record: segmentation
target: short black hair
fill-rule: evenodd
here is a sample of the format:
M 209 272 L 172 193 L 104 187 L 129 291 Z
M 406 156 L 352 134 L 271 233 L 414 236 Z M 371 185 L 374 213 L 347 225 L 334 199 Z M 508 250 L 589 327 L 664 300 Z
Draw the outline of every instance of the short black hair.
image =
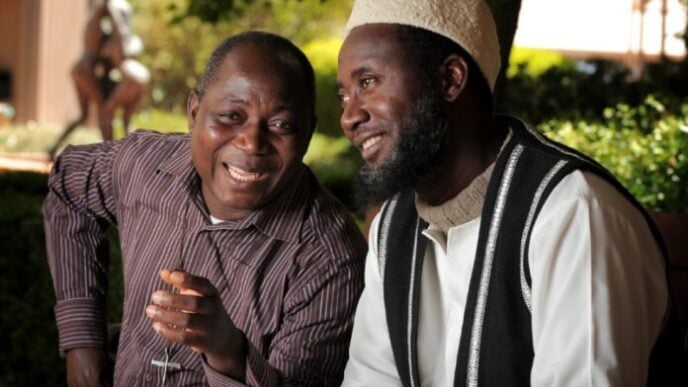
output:
M 199 98 L 203 98 L 203 96 L 214 80 L 218 70 L 226 57 L 232 49 L 239 47 L 264 47 L 269 49 L 273 52 L 284 62 L 293 66 L 300 74 L 304 83 L 305 90 L 305 94 L 310 104 L 309 108 L 313 113 L 315 110 L 315 77 L 313 68 L 309 61 L 303 52 L 289 40 L 281 36 L 271 33 L 259 31 L 248 31 L 230 37 L 221 43 L 213 52 L 207 63 L 204 71 L 199 79 L 195 91 Z
M 494 108 L 493 94 L 482 71 L 469 53 L 458 44 L 446 37 L 425 29 L 411 26 L 398 24 L 395 28 L 396 37 L 406 50 L 409 61 L 417 67 L 428 82 L 436 83 L 438 79 L 438 68 L 450 54 L 458 54 L 467 62 L 469 75 L 468 80 L 468 86 L 472 88 L 477 97 L 491 110 Z

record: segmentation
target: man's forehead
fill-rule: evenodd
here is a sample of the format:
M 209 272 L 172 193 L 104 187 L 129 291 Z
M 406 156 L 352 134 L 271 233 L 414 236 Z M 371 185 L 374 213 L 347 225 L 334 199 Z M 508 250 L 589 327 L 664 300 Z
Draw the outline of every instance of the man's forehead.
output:
M 394 26 L 389 24 L 372 24 L 360 26 L 352 30 L 346 38 L 341 49 L 339 59 L 341 65 L 342 61 L 355 59 L 359 61 L 364 59 L 374 61 L 381 60 L 381 61 L 394 59 L 403 55 L 403 51 L 401 48 L 401 43 L 396 35 Z
M 220 70 L 208 90 L 208 103 L 241 105 L 248 107 L 261 107 L 268 108 L 272 113 L 287 112 L 303 117 L 309 117 L 313 115 L 313 105 L 301 75 L 298 71 L 286 69 L 282 66 L 271 65 L 260 60 L 254 61 L 238 61 L 228 54 Z
M 266 71 L 274 74 L 278 74 L 296 71 L 293 65 L 287 63 L 275 52 L 268 47 L 257 45 L 249 45 L 245 44 L 232 48 L 226 55 L 222 62 L 222 66 L 231 71 L 240 71 L 255 70 L 252 72 Z
M 239 48 L 234 49 L 227 54 L 221 64 L 221 68 L 218 72 L 219 77 L 215 80 L 223 84 L 229 80 L 234 80 L 238 86 L 246 87 L 256 83 L 267 82 L 280 85 L 291 88 L 296 85 L 300 85 L 303 81 L 301 73 L 298 68 L 292 64 L 286 63 L 279 58 L 279 56 L 267 50 L 261 51 L 256 51 L 257 47 L 251 47 L 251 50 L 242 50 Z
M 375 24 L 367 24 L 359 26 L 351 30 L 345 39 L 344 45 L 353 43 L 365 45 L 367 44 L 372 45 L 377 45 L 384 43 L 398 44 L 398 36 L 396 33 L 396 25 L 384 23 L 377 23 Z

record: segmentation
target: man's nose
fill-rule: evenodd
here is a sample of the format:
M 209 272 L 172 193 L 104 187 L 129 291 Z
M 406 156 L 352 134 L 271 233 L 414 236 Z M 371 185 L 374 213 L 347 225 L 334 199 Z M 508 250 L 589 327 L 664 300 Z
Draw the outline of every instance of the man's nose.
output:
M 362 105 L 358 96 L 354 95 L 344 104 L 343 110 L 340 119 L 340 124 L 346 136 L 351 139 L 358 126 L 368 121 L 370 118 L 369 112 Z
M 266 153 L 269 146 L 269 142 L 266 137 L 267 135 L 267 123 L 257 119 L 256 121 L 248 122 L 241 129 L 237 137 L 238 137 L 237 146 L 248 154 L 256 155 Z

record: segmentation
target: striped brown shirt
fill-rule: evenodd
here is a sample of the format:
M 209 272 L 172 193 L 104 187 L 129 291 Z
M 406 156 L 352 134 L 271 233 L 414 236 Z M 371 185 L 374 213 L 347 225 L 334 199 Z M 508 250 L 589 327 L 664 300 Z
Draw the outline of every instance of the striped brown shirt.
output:
M 96 254 L 108 224 L 117 225 L 121 242 L 125 291 L 123 319 L 115 369 L 115 385 L 128 387 L 158 384 L 162 370 L 150 364 L 152 359 L 161 360 L 168 343 L 156 334 L 144 312 L 154 290 L 168 288 L 158 277 L 161 268 L 181 268 L 193 274 L 206 277 L 218 288 L 229 316 L 248 339 L 247 380 L 248 385 L 339 385 L 347 358 L 353 314 L 363 283 L 364 240 L 345 209 L 329 194 L 321 189 L 311 172 L 305 166 L 297 178 L 265 207 L 241 220 L 212 224 L 200 193 L 200 182 L 191 160 L 189 136 L 138 132 L 120 141 L 68 148 L 57 161 L 49 180 L 50 192 L 43 205 L 49 261 L 57 298 L 55 310 L 61 351 L 82 347 L 105 347 L 106 318 L 104 308 L 107 274 L 105 261 Z M 173 344 L 171 361 L 181 364 L 182 369 L 168 373 L 168 385 L 238 385 L 236 381 L 211 370 L 199 354 Z

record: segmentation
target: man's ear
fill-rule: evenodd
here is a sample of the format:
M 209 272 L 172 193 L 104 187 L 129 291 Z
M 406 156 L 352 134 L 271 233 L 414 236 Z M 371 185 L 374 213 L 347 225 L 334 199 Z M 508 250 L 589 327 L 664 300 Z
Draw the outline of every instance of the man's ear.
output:
M 445 59 L 440 68 L 440 77 L 442 84 L 442 94 L 445 101 L 452 102 L 456 100 L 461 94 L 465 88 L 468 82 L 468 65 L 465 59 L 461 56 L 457 54 L 451 54 Z
M 200 99 L 195 91 L 191 91 L 187 99 L 187 114 L 188 128 L 189 132 L 192 132 L 196 122 L 197 117 L 196 116 L 198 111 Z

